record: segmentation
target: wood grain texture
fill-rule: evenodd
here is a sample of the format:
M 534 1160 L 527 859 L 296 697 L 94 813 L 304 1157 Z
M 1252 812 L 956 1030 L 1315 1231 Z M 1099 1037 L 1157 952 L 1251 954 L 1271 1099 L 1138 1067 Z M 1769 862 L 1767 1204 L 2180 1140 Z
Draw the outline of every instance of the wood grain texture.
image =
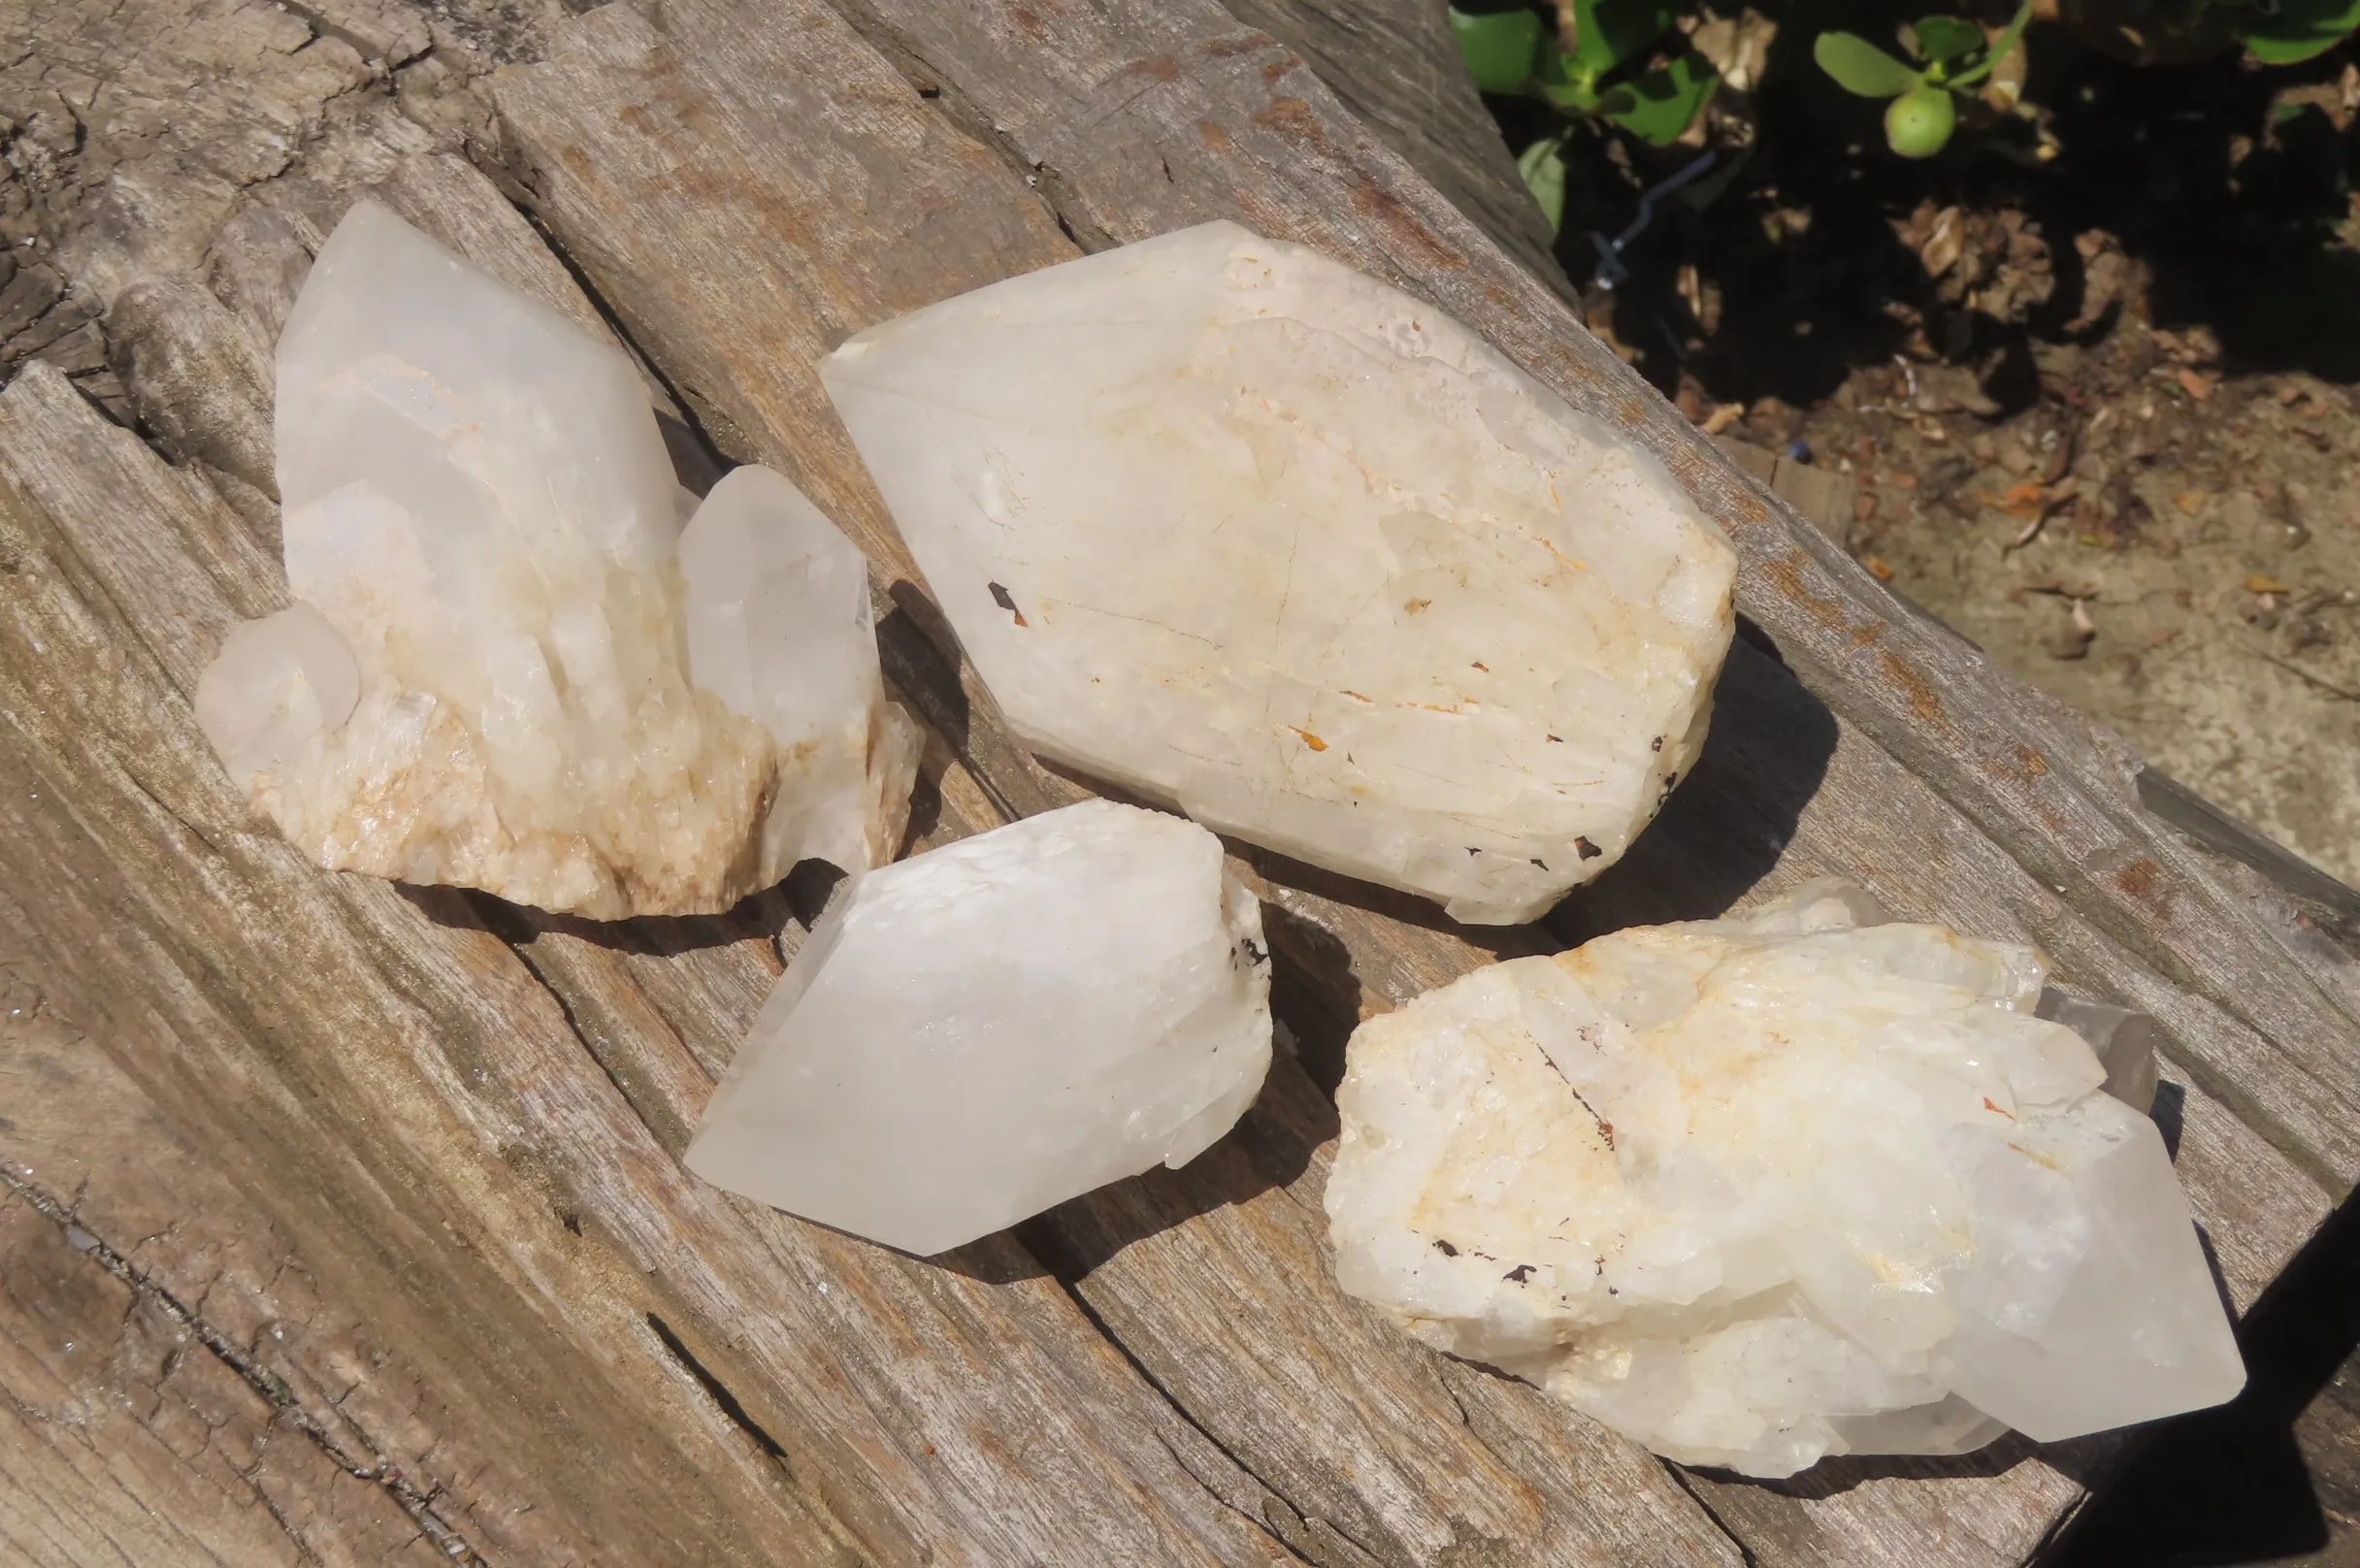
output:
M 551 1478 L 563 1506 L 617 1557 L 649 1560 L 700 1541 L 714 1560 L 829 1561 L 828 1531 L 752 1456 L 652 1358 L 618 1362 L 609 1347 L 661 1302 L 606 1249 L 572 1234 L 535 1183 L 517 1179 L 537 1141 L 562 1135 L 565 1094 L 596 1095 L 606 1084 L 531 1079 L 531 1041 L 577 1054 L 560 1011 L 495 941 L 449 931 L 389 886 L 320 877 L 249 821 L 193 730 L 184 696 L 209 643 L 238 612 L 274 602 L 272 584 L 184 544 L 234 537 L 235 519 L 36 365 L 0 393 L 0 641 L 8 889 L 30 918 L 17 931 L 58 1010 L 93 1040 L 303 1249 L 340 1298 L 373 1302 L 377 1331 L 414 1350 L 442 1400 L 510 1429 L 508 1455 L 520 1469 Z M 713 1540 L 712 1523 L 738 1513 L 770 1528 Z M 495 1046 L 517 1077 L 493 1087 L 484 1051 Z
M 172 287 L 120 315 L 124 374 L 176 470 L 38 372 L 0 392 L 0 931 L 155 1114 L 206 1150 L 317 1298 L 371 1304 L 368 1332 L 403 1354 L 364 1436 L 425 1466 L 482 1540 L 521 1561 L 1597 1563 L 2016 1563 L 2078 1503 L 2092 1456 L 2009 1446 L 1954 1463 L 1828 1465 L 1779 1488 L 1678 1473 L 1524 1386 L 1426 1352 L 1333 1288 L 1320 1215 L 1342 1039 L 1355 1023 L 1502 953 L 1547 949 L 1619 924 L 1714 914 L 1820 871 L 1860 876 L 1903 911 L 2049 946 L 2069 985 L 2154 1009 L 2180 1044 L 2167 1125 L 2233 1301 L 2248 1303 L 2343 1191 L 2339 1061 L 2360 987 L 2294 907 L 2120 809 L 2121 754 L 2073 716 L 2042 708 L 1851 570 L 1808 526 L 1710 454 L 1524 272 L 1355 120 L 1296 56 L 1206 0 L 862 0 L 608 7 L 554 28 L 547 56 L 496 79 L 498 173 L 598 297 L 435 135 L 377 124 L 174 241 L 221 310 Z M 270 498 L 250 474 L 269 429 L 239 342 L 268 343 L 334 217 L 369 187 L 459 251 L 642 354 L 655 387 L 728 453 L 784 467 L 865 546 L 876 571 L 888 675 L 933 723 L 914 843 L 923 848 L 1082 794 L 1007 740 L 818 390 L 812 362 L 850 332 L 934 299 L 1119 241 L 1219 215 L 1314 245 L 1449 307 L 1562 390 L 1649 442 L 1741 541 L 1762 643 L 1734 651 L 1707 755 L 1628 861 L 1539 930 L 1453 929 L 1423 905 L 1239 847 L 1278 957 L 1277 1007 L 1302 1044 L 1236 1132 L 1191 1167 L 1117 1185 L 938 1262 L 920 1262 L 715 1192 L 675 1163 L 688 1130 L 800 929 L 793 888 L 720 919 L 588 927 L 445 891 L 401 890 L 311 870 L 241 808 L 189 724 L 184 694 L 227 624 L 281 602 Z M 2051 871 L 2061 849 L 2092 845 L 2152 863 L 2112 897 Z M 507 1435 L 481 1503 L 427 1460 Z M 504 1495 L 563 1522 L 546 1540 L 497 1534 Z M 2226 975 L 2297 977 L 2309 992 L 2275 1002 L 2222 989 Z M 276 1360 L 306 1412 L 332 1355 Z M 2018 735 L 2015 777 L 1995 794 L 1978 760 Z M 2199 975 L 2184 948 L 2200 935 L 2232 951 Z M 2287 1018 L 2322 1024 L 2303 1056 L 2279 1032 Z M 2187 930 L 2119 909 L 2158 898 Z
M 384 1491 L 343 1473 L 229 1367 L 197 1347 L 173 1316 L 84 1259 L 63 1230 L 12 1194 L 0 1197 L 0 1383 L 10 1393 L 0 1404 L 0 1559 L 63 1568 L 142 1563 L 424 1565 L 446 1559 Z
M 998 160 L 939 121 L 923 136 L 904 129 L 903 117 L 933 112 L 848 29 L 817 7 L 781 17 L 667 8 L 662 30 L 632 13 L 601 13 L 582 45 L 497 82 L 497 99 L 526 198 L 692 404 L 718 408 L 733 429 L 772 431 L 760 454 L 791 461 L 813 494 L 854 499 L 848 521 L 894 590 L 915 575 L 816 382 L 812 365 L 839 338 L 921 302 L 1073 254 L 1042 206 Z M 1431 1562 L 1479 1543 L 1522 1543 L 1546 1562 L 1612 1562 L 1610 1519 L 1630 1519 L 1688 1560 L 1717 1560 L 1728 1544 L 1661 1469 L 1588 1425 L 1552 1413 L 1538 1422 L 1556 1438 L 1522 1474 L 1505 1469 L 1458 1418 L 1426 1356 L 1333 1290 L 1316 1225 L 1238 1172 L 1190 1172 L 1168 1182 L 1161 1245 L 1116 1246 L 1150 1222 L 1114 1195 L 1083 1200 L 1039 1237 L 1072 1263 L 1079 1292 L 1102 1323 L 1127 1305 L 1135 1323 L 1115 1337 L 1165 1393 L 1261 1484 L 1255 1515 L 1298 1552 L 1357 1551 L 1382 1562 Z M 853 167 L 883 188 L 927 197 L 928 160 L 961 170 L 958 247 L 945 249 L 946 219 L 895 216 L 862 268 L 847 268 L 780 214 L 824 211 Z M 1021 811 L 1073 798 L 1071 787 L 1036 772 L 972 710 L 958 727 L 961 754 L 1002 804 Z M 761 82 L 843 82 L 840 103 L 874 112 L 798 121 L 795 161 L 738 154 L 784 134 Z M 1393 989 L 1403 998 L 1490 955 L 1456 939 L 1418 934 Z M 679 287 L 681 256 L 740 255 L 755 232 L 765 232 L 764 266 L 704 269 L 697 288 Z M 652 228 L 615 221 L 660 196 L 655 184 L 696 191 Z M 1380 951 L 1393 924 L 1328 900 L 1328 925 L 1349 922 Z M 618 1017 L 622 1005 L 605 990 L 570 1002 L 576 1016 Z M 587 984 L 577 960 L 552 961 L 547 973 L 569 995 Z M 831 281 L 824 300 L 794 279 L 823 273 Z M 1216 1257 L 1227 1274 L 1185 1285 Z M 692 53 L 670 31 L 707 44 Z
M 0 1440 L 0 1560 L 30 1563 L 483 1562 L 475 1547 L 550 1563 L 584 1560 L 573 1524 L 486 1454 L 498 1432 L 457 1430 L 410 1375 L 403 1354 L 374 1341 L 364 1323 L 326 1303 L 262 1216 L 189 1148 L 94 1044 L 66 1024 L 27 979 L 15 935 L 24 912 L 10 905 L 0 934 L 0 1352 L 8 1435 Z
M 1572 286 L 1554 253 L 1556 236 L 1524 183 L 1513 154 L 1472 82 L 1447 20 L 1448 7 L 1424 0 L 1226 0 L 1237 21 L 1269 34 L 1297 52 L 1353 114 L 1522 266 L 1558 294 L 1572 298 Z

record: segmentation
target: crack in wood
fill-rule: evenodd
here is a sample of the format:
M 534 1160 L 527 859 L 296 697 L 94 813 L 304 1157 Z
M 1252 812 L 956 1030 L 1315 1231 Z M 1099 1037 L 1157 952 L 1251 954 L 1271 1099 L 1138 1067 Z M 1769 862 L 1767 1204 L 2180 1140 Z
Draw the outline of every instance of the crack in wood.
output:
M 1308 1530 L 1314 1519 L 1195 1418 L 1111 1328 L 1091 1302 L 1059 1270 L 1049 1271 L 1076 1309 L 1173 1415 L 1235 1466 L 1239 1473 L 1261 1486 L 1267 1496 L 1283 1505 Z M 1265 1519 L 1257 1519 L 1206 1485 L 1176 1452 L 1173 1458 L 1216 1502 L 1246 1519 L 1297 1561 L 1314 1562 L 1296 1543 L 1288 1540 Z M 1360 1544 L 1336 1530 L 1337 1536 L 1364 1552 Z M 1170 1443 L 1160 1436 L 1159 1441 L 1170 1452 Z
M 754 1445 L 783 1469 L 792 1474 L 792 1463 L 784 1447 L 753 1416 L 720 1379 L 692 1351 L 665 1320 L 653 1312 L 643 1314 L 645 1323 L 674 1361 L 696 1382 L 727 1421 L 743 1432 Z
M 1675 1484 L 1681 1488 L 1740 1555 L 1744 1568 L 1760 1568 L 1760 1561 L 1754 1550 L 1731 1528 L 1710 1502 L 1692 1483 L 1682 1466 L 1674 1461 L 1657 1456 L 1656 1461 Z
M 81 1225 L 72 1207 L 0 1162 L 0 1185 L 62 1232 L 69 1247 L 110 1274 L 197 1340 L 273 1410 L 279 1422 L 303 1433 L 329 1460 L 349 1477 L 378 1486 L 387 1493 L 445 1559 L 464 1568 L 488 1568 L 487 1560 L 434 1509 L 434 1498 L 442 1488 L 422 1489 L 378 1453 L 364 1462 L 347 1454 L 311 1415 L 283 1380 L 241 1350 L 236 1343 L 131 1262 L 125 1255 Z M 257 1485 L 256 1493 L 296 1545 L 312 1559 L 289 1522 Z

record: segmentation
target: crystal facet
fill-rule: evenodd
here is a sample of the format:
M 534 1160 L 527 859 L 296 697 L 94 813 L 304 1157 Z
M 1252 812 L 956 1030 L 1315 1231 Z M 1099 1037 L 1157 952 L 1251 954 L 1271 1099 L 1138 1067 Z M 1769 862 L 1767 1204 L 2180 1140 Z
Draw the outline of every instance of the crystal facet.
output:
M 2159 1133 L 2147 1118 L 2101 1091 L 2108 1070 L 2074 1029 L 2034 1016 L 2046 967 L 2038 952 L 1918 924 L 1888 924 L 1858 888 L 1819 882 L 1747 917 L 1623 931 L 1563 955 L 1495 964 L 1360 1027 L 1349 1047 L 1340 1147 L 1326 1194 L 1340 1282 L 1430 1345 L 1523 1376 L 1663 1454 L 1763 1476 L 1787 1475 L 1831 1453 L 1965 1453 L 2012 1425 L 2045 1442 L 2224 1402 L 2244 1384 L 2242 1362 Z
M 884 700 L 865 558 L 857 547 L 784 476 L 759 466 L 737 469 L 722 478 L 690 517 L 678 540 L 678 565 L 686 585 L 688 674 L 696 687 L 718 695 L 733 713 L 756 719 L 770 733 L 793 789 L 780 793 L 764 826 L 764 867 L 782 870 L 812 857 L 856 872 L 891 861 L 904 826 L 922 734 L 904 709 Z
M 921 1255 L 945 1251 L 1158 1162 L 1177 1168 L 1220 1138 L 1256 1097 L 1271 1058 L 1267 965 L 1257 900 L 1225 871 L 1219 840 L 1174 816 L 1093 800 L 1006 826 L 875 871 L 830 905 L 768 1000 L 707 1109 L 685 1160 L 698 1174 L 736 1192 Z
M 641 381 L 623 353 L 439 248 L 377 203 L 356 204 L 320 252 L 278 346 L 277 452 L 291 608 L 235 631 L 198 690 L 198 716 L 233 778 L 296 845 L 328 867 L 482 888 L 517 901 L 598 917 L 720 910 L 816 855 L 857 873 L 891 853 L 915 766 L 914 728 L 883 696 L 857 551 L 777 474 L 742 470 L 723 480 L 682 534 L 675 482 Z
M 1303 248 L 1215 222 L 1007 280 L 859 334 L 822 366 L 823 378 L 930 584 L 1019 735 L 1040 752 L 1180 808 L 1206 825 L 1325 866 L 1434 898 L 1464 921 L 1524 921 L 1617 860 L 1696 755 L 1732 625 L 1733 551 L 1651 456 L 1542 386 L 1440 310 Z

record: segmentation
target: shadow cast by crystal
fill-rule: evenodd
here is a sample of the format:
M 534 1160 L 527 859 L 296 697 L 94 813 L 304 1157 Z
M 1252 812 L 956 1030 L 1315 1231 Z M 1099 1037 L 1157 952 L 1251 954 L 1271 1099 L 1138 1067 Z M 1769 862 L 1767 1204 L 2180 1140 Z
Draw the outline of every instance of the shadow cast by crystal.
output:
M 1954 1455 L 1897 1455 L 1851 1454 L 1825 1457 L 1799 1474 L 1781 1480 L 1761 1480 L 1727 1471 L 1690 1467 L 1695 1473 L 1728 1485 L 1741 1485 L 1802 1500 L 1822 1500 L 1845 1493 L 1868 1482 L 1890 1479 L 1923 1480 L 1995 1477 L 2037 1455 L 2038 1447 L 2019 1433 L 2011 1432 L 1969 1454 Z
M 2328 1543 L 2325 1508 L 2345 1516 L 2360 1510 L 2360 1466 L 2323 1457 L 2353 1453 L 2351 1407 L 2360 1400 L 2342 1368 L 2360 1346 L 2360 1203 L 2347 1198 L 2245 1316 L 2238 1331 L 2249 1377 L 2245 1391 L 2229 1405 L 2161 1421 L 2141 1430 L 2124 1465 L 2102 1495 L 2081 1514 L 2050 1560 L 2058 1568 L 2106 1568 L 2124 1562 L 2150 1568 L 2224 1568 L 2315 1552 Z M 2317 1428 L 2321 1443 L 2297 1444 L 2297 1422 Z
M 637 917 L 619 921 L 599 921 L 517 904 L 479 890 L 397 883 L 398 893 L 436 924 L 450 929 L 486 931 L 512 945 L 528 944 L 541 934 L 563 934 L 616 952 L 669 957 L 761 938 L 775 944 L 790 924 L 809 926 L 843 874 L 819 860 L 801 863 L 784 882 L 747 897 L 727 911 L 710 915 Z
M 1835 719 L 1782 664 L 1760 650 L 1742 626 L 1723 669 L 1707 740 L 1696 765 L 1671 795 L 1663 811 L 1613 868 L 1569 896 L 1547 920 L 1547 928 L 1566 947 L 1626 927 L 1721 917 L 1775 868 L 1804 810 L 1820 786 L 1839 737 Z
M 1178 1171 L 1160 1167 L 1089 1192 L 1016 1226 L 1013 1233 L 1063 1281 L 1074 1284 L 1126 1248 L 1219 1209 L 1250 1203 L 1275 1189 L 1293 1187 L 1309 1169 L 1319 1148 L 1337 1133 L 1334 1106 L 1295 1062 L 1282 1055 L 1274 1060 L 1260 1097 L 1229 1134 Z

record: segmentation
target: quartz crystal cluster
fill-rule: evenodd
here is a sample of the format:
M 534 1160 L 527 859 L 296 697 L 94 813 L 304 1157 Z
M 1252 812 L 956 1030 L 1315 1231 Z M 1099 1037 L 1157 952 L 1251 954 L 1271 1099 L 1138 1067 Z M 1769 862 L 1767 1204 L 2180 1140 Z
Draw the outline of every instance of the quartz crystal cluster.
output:
M 2045 964 L 2034 949 L 1973 940 L 1933 925 L 1888 924 L 1860 889 L 1819 882 L 1748 917 L 1624 931 L 1562 955 L 1496 964 L 1360 1026 L 1349 1047 L 1340 1147 L 1326 1194 L 1340 1281 L 1434 1347 L 1516 1373 L 1670 1457 L 1764 1476 L 1786 1476 L 1832 1453 L 1963 1454 L 2010 1427 L 2051 1441 L 2221 1402 L 2243 1386 L 2242 1362 L 2159 1133 L 2147 1116 L 2101 1091 L 2110 1067 L 2071 1027 L 2036 1016 Z M 2114 1013 L 2104 1031 L 2133 1086 L 2141 1078 Z
M 522 902 L 602 918 L 720 910 L 814 856 L 857 874 L 893 852 L 915 769 L 917 730 L 881 689 L 862 556 L 785 478 L 762 469 L 733 473 L 687 520 L 643 382 L 622 352 L 441 249 L 377 203 L 358 203 L 320 252 L 278 346 L 277 457 L 291 607 L 234 630 L 197 691 L 198 718 L 232 777 L 296 845 L 323 866 L 416 882 L 472 885 Z
M 1732 624 L 1733 551 L 1652 456 L 1549 391 L 1440 310 L 1303 248 L 1215 222 L 1003 281 L 859 334 L 822 366 L 823 378 L 931 586 L 1018 735 L 1040 753 L 1181 809 L 1201 823 L 1321 866 L 1436 898 L 1462 921 L 1521 922 L 1617 861 L 1697 754 Z
M 1191 1160 L 1224 1134 L 1256 1097 L 1272 1056 L 1267 965 L 1257 900 L 1226 871 L 1220 841 L 1198 826 L 1157 812 L 1093 800 L 1003 827 L 877 870 L 831 903 L 760 1013 L 707 1110 L 685 1159 L 695 1172 L 731 1191 L 917 1254 L 934 1254 L 982 1236 L 1110 1181 Z

